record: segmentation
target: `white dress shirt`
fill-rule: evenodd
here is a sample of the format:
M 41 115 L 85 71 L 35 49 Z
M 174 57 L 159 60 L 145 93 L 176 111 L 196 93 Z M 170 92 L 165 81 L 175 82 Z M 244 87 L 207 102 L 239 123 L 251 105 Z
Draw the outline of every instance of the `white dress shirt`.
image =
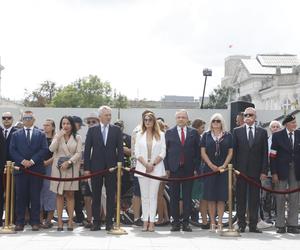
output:
M 181 127 L 177 126 L 177 129 L 180 141 L 181 141 Z M 187 129 L 186 125 L 184 128 L 183 126 L 184 136 L 186 140 Z
M 28 128 L 26 127 L 24 127 L 25 135 L 26 137 L 27 135 L 27 129 L 30 129 L 29 134 L 30 132 L 30 140 L 31 140 L 34 126 Z

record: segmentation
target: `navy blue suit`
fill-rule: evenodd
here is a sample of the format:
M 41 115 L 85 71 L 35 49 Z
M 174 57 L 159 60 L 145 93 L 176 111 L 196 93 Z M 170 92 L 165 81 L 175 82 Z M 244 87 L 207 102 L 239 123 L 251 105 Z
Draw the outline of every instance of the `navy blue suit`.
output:
M 164 161 L 166 170 L 170 170 L 170 177 L 182 177 L 193 176 L 195 170 L 199 162 L 200 156 L 200 144 L 199 142 L 200 138 L 198 133 L 196 129 L 189 127 L 187 127 L 185 142 L 182 146 L 181 140 L 178 133 L 177 126 L 176 126 L 166 131 L 165 137 L 166 139 L 166 156 Z M 179 210 L 180 190 L 180 186 L 182 186 L 183 212 L 183 224 L 187 226 L 191 210 L 191 194 L 193 183 L 192 181 L 186 181 L 184 182 L 172 182 L 170 185 L 170 201 L 171 215 L 173 218 L 175 226 L 179 224 Z M 184 157 L 184 164 L 180 166 L 181 156 L 182 154 Z
M 117 166 L 117 162 L 123 162 L 124 155 L 123 148 L 123 139 L 121 129 L 114 125 L 109 125 L 109 129 L 105 146 L 100 125 L 89 128 L 87 134 L 85 143 L 84 158 L 84 170 L 94 172 L 99 170 L 106 169 Z M 114 215 L 115 209 L 116 180 L 116 172 L 105 174 L 105 183 L 107 199 L 106 212 L 107 210 L 106 219 L 106 226 L 112 226 L 112 219 Z M 91 179 L 92 189 L 92 195 L 93 201 L 92 205 L 93 223 L 99 225 L 100 225 L 101 194 L 103 183 L 103 176 L 96 176 Z
M 24 129 L 21 129 L 13 133 L 10 144 L 10 154 L 16 166 L 22 166 L 22 160 L 33 160 L 35 164 L 29 168 L 30 170 L 38 173 L 44 173 L 44 167 L 43 162 L 46 155 L 48 151 L 48 146 L 45 134 L 37 128 L 33 128 L 30 142 L 27 141 Z M 24 225 L 25 213 L 26 208 L 30 205 L 30 221 L 31 225 L 39 225 L 40 221 L 39 217 L 40 211 L 40 192 L 42 185 L 42 179 L 31 175 L 26 174 L 22 171 L 15 171 L 16 193 L 16 225 Z
M 291 163 L 294 163 L 295 172 L 295 176 L 298 181 L 300 181 L 300 130 L 294 130 L 294 146 L 293 150 L 290 146 L 288 135 L 286 129 L 282 129 L 272 135 L 272 142 L 270 156 L 271 173 L 278 175 L 279 180 L 287 180 L 289 175 L 289 167 Z

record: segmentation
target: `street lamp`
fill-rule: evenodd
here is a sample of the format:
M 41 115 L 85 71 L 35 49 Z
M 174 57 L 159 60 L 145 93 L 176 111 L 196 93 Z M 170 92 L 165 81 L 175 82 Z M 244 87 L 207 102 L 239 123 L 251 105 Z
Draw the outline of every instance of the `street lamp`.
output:
M 203 105 L 205 90 L 206 88 L 207 76 L 212 76 L 212 70 L 207 68 L 206 68 L 204 69 L 203 70 L 203 76 L 205 76 L 205 80 L 204 85 L 202 98 L 201 103 L 200 109 L 203 109 Z

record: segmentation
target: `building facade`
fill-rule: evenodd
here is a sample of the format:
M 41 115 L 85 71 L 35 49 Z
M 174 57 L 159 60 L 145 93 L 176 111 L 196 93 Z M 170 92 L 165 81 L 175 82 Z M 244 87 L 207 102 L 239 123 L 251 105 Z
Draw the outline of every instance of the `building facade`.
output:
M 300 99 L 300 62 L 297 55 L 283 54 L 259 54 L 254 58 L 248 56 L 240 55 L 230 56 L 225 59 L 225 75 L 222 81 L 222 86 L 232 87 L 235 89 L 235 93 L 230 97 L 231 101 L 243 100 L 253 102 L 257 109 L 266 110 L 292 110 L 299 109 Z

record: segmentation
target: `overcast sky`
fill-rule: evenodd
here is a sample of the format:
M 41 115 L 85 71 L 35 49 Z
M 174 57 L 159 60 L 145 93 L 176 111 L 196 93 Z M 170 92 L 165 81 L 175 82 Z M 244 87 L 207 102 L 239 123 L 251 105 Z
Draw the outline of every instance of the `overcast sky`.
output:
M 13 99 L 24 99 L 24 89 L 34 90 L 45 80 L 53 80 L 60 86 L 70 83 L 78 78 L 94 74 L 111 83 L 112 87 L 131 98 L 159 100 L 163 95 L 188 95 L 197 97 L 202 95 L 204 79 L 201 71 L 207 67 L 212 69 L 214 75 L 208 79 L 207 94 L 220 83 L 224 73 L 224 58 L 232 54 L 242 54 L 254 56 L 259 53 L 288 53 L 299 54 L 300 48 L 299 16 L 300 2 L 296 0 L 274 1 L 253 0 L 249 1 L 230 0 L 92 0 L 0 0 L 0 49 L 1 63 L 5 68 L 2 72 L 2 96 Z

